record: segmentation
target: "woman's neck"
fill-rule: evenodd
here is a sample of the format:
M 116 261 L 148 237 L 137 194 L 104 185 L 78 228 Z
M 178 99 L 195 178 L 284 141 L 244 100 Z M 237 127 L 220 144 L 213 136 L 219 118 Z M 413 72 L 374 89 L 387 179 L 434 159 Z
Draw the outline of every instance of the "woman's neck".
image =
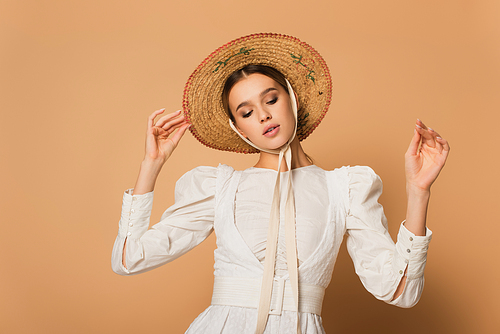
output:
M 292 154 L 291 168 L 293 169 L 312 165 L 302 148 L 300 142 L 297 137 L 290 143 L 290 147 Z M 260 156 L 258 161 L 254 167 L 261 168 L 265 168 L 270 169 L 277 170 L 278 165 L 279 161 L 279 155 L 265 152 L 261 151 Z M 283 159 L 280 170 L 281 172 L 288 171 L 288 169 Z

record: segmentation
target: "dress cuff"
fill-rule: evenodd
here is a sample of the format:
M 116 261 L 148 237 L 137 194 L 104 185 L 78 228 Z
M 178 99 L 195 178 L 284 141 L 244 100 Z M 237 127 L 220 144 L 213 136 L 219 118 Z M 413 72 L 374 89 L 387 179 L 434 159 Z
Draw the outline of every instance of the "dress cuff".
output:
M 132 195 L 133 189 L 126 189 L 123 196 L 121 217 L 119 225 L 119 235 L 125 238 L 133 238 L 138 239 L 146 232 L 149 226 L 149 220 L 152 209 L 154 191 L 145 194 L 137 195 Z
M 432 231 L 426 228 L 426 236 L 417 236 L 408 230 L 404 225 L 405 220 L 401 224 L 397 239 L 396 248 L 400 259 L 402 259 L 407 266 L 407 273 L 408 279 L 415 279 L 423 276 L 425 267 L 428 247 L 432 237 Z M 398 267 L 402 266 L 402 263 L 398 263 Z M 400 267 L 397 271 L 401 271 Z M 395 262 L 401 262 L 400 260 Z

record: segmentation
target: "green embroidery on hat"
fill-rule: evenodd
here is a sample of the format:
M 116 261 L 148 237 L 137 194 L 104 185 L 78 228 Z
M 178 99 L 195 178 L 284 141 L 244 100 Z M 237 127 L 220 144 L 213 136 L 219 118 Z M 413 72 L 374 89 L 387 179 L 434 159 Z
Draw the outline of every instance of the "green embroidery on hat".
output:
M 222 64 L 222 67 L 225 67 L 228 62 L 234 57 L 241 54 L 248 55 L 249 55 L 250 51 L 254 50 L 254 48 L 248 49 L 246 47 L 242 47 L 239 51 L 238 53 L 233 54 L 223 61 L 219 61 L 215 64 L 219 65 L 212 71 L 214 73 L 218 71 Z
M 306 76 L 306 78 L 307 78 L 313 81 L 314 84 L 315 82 L 315 78 L 311 75 L 315 73 L 313 70 L 309 70 L 309 72 Z
M 293 59 L 298 59 L 293 61 L 294 63 L 299 64 L 305 67 L 307 67 L 306 65 L 301 62 L 301 61 L 303 57 L 302 55 L 296 56 L 294 54 L 290 54 Z
M 303 56 L 302 55 L 296 56 L 295 55 L 291 53 L 291 57 L 294 59 L 293 61 L 295 64 L 303 66 L 307 71 L 309 71 L 307 75 L 306 76 L 307 79 L 309 79 L 315 83 L 315 77 L 312 75 L 315 74 L 315 71 L 308 68 L 308 65 L 302 63 Z

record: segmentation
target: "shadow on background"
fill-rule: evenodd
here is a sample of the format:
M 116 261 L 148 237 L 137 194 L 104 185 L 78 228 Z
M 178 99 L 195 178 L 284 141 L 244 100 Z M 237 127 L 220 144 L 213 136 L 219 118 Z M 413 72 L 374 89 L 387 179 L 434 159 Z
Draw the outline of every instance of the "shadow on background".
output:
M 457 316 L 457 312 L 446 297 L 454 294 L 436 277 L 430 278 L 430 274 L 426 273 L 426 281 L 423 294 L 418 304 L 412 308 L 406 309 L 393 306 L 378 300 L 365 289 L 355 272 L 352 261 L 348 254 L 344 239 L 336 264 L 332 280 L 326 292 L 322 313 L 324 329 L 328 333 L 347 333 L 354 334 L 379 333 L 474 333 L 470 329 L 464 328 L 464 317 Z

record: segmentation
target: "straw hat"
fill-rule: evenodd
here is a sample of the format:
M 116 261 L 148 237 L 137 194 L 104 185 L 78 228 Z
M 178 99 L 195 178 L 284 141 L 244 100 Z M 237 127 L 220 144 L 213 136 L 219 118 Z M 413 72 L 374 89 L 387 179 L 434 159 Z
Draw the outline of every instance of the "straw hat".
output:
M 275 33 L 259 33 L 238 38 L 220 47 L 210 54 L 195 70 L 189 78 L 184 89 L 183 104 L 184 115 L 191 124 L 190 131 L 200 142 L 209 147 L 216 149 L 241 153 L 256 153 L 260 151 L 245 142 L 229 127 L 228 117 L 223 107 L 221 96 L 225 82 L 232 73 L 250 64 L 258 64 L 272 67 L 280 71 L 291 84 L 298 97 L 299 107 L 297 121 L 297 137 L 301 140 L 305 139 L 320 123 L 328 109 L 332 95 L 332 84 L 329 71 L 326 63 L 319 53 L 310 46 L 294 37 Z

